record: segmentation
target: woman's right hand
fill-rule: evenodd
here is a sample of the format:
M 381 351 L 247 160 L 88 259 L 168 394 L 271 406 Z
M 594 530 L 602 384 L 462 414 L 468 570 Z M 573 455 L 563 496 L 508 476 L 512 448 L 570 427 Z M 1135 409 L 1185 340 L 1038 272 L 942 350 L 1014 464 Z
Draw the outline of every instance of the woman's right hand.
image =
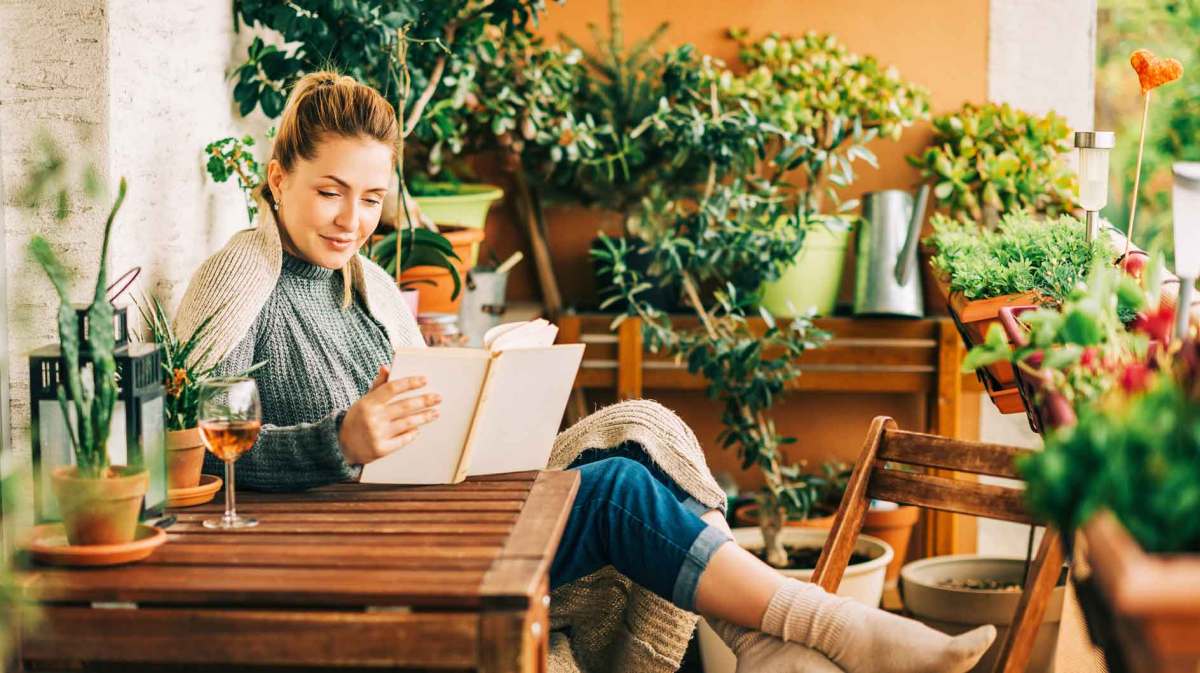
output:
M 369 392 L 352 405 L 344 416 L 339 433 L 339 443 L 347 462 L 352 465 L 370 463 L 408 444 L 416 437 L 420 427 L 436 419 L 439 413 L 437 407 L 441 400 L 438 394 L 407 394 L 426 385 L 424 377 L 407 377 L 388 382 L 388 367 L 382 366 Z

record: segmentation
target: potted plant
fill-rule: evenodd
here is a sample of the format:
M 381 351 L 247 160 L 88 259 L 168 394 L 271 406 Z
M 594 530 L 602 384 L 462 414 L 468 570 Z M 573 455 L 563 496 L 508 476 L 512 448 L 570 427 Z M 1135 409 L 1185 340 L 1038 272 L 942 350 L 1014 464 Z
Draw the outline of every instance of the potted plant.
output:
M 1142 367 L 1100 399 L 1081 407 L 1077 424 L 1047 435 L 1045 451 L 1030 456 L 1018 466 L 1028 483 L 1029 508 L 1052 521 L 1069 544 L 1081 530 L 1087 546 L 1074 548 L 1085 557 L 1092 571 L 1089 579 L 1077 578 L 1077 589 L 1091 628 L 1115 640 L 1098 644 L 1119 646 L 1129 657 L 1135 653 L 1148 670 L 1192 670 L 1200 660 L 1195 644 L 1200 636 L 1200 596 L 1192 579 L 1200 570 L 1200 481 L 1200 400 L 1197 396 L 1200 353 L 1194 340 L 1173 343 L 1154 358 L 1154 368 Z M 1176 635 L 1170 638 L 1154 637 L 1166 628 Z
M 202 321 L 188 339 L 182 341 L 175 332 L 165 310 L 157 298 L 138 303 L 138 309 L 162 355 L 161 361 L 164 384 L 164 407 L 168 472 L 168 489 L 173 490 L 194 488 L 200 483 L 205 447 L 201 438 L 198 423 L 199 390 L 202 383 L 213 377 L 218 363 L 207 363 L 207 354 L 194 352 L 212 325 L 213 315 Z M 257 365 L 238 375 L 244 376 L 256 369 Z
M 63 517 L 67 539 L 71 545 L 103 545 L 128 543 L 134 538 L 143 499 L 149 484 L 149 474 L 143 465 L 110 465 L 107 443 L 118 391 L 113 329 L 94 329 L 81 336 L 75 310 L 70 300 L 69 275 L 46 239 L 36 234 L 29 243 L 30 253 L 46 273 L 60 298 L 57 321 L 62 358 L 63 381 L 58 393 L 76 465 L 55 468 L 50 480 Z M 23 199 L 32 207 L 47 200 L 55 205 L 55 219 L 64 220 L 68 212 L 67 166 L 65 160 L 41 162 L 35 169 Z M 114 310 L 106 295 L 108 246 L 112 227 L 126 194 L 126 182 L 122 179 L 105 224 L 97 278 L 87 316 L 90 325 L 113 325 Z M 94 172 L 88 174 L 89 192 L 98 191 Z
M 962 633 L 984 624 L 994 624 L 998 629 L 997 642 L 1002 643 L 1017 611 L 1027 570 L 1027 561 L 1023 558 L 992 557 L 969 554 L 931 557 L 909 563 L 901 569 L 900 586 L 905 608 L 913 617 L 933 628 L 952 635 Z M 1031 673 L 1048 673 L 1053 670 L 1065 591 L 1066 571 L 1064 570 L 1050 596 L 1042 622 L 1037 632 L 1028 666 L 1025 670 Z M 995 644 L 972 669 L 970 673 L 990 673 L 1002 648 Z
M 939 214 L 933 217 L 933 235 L 927 240 L 934 254 L 930 262 L 936 285 L 969 348 L 984 342 L 991 325 L 999 322 L 999 310 L 1006 306 L 1061 303 L 1100 259 L 1108 263 L 1116 254 L 1107 238 L 1101 237 L 1091 243 L 1087 242 L 1083 223 L 1069 216 L 1045 220 L 1021 211 L 1005 215 L 995 230 L 981 230 L 977 226 Z M 981 373 L 989 394 L 1003 413 L 1017 413 L 1023 409 L 1011 365 L 1006 359 L 990 363 Z
M 1150 326 L 1163 323 L 1157 302 L 1150 304 L 1138 282 L 1115 267 L 1099 262 L 1084 283 L 1075 289 L 1059 307 L 1012 306 L 1000 309 L 1000 324 L 991 326 L 985 341 L 971 350 L 964 361 L 963 370 L 967 372 L 1001 361 L 1010 363 L 1015 373 L 1032 427 L 1038 431 L 1074 424 L 1077 408 L 1104 395 L 1130 365 L 1146 362 L 1151 341 Z M 1174 317 L 1171 309 L 1167 326 Z
M 369 255 L 380 266 L 397 277 L 415 316 L 418 311 L 456 313 L 460 302 L 461 279 L 468 269 L 462 261 L 469 253 L 469 241 L 464 245 L 455 245 L 445 236 L 427 229 L 407 227 L 389 232 L 370 246 Z M 413 304 L 410 298 L 419 293 L 419 306 Z
M 900 78 L 895 69 L 883 66 L 873 57 L 852 53 L 833 36 L 811 32 L 794 38 L 773 33 L 752 41 L 744 31 L 733 30 L 730 34 L 738 43 L 743 76 L 727 71 L 721 75 L 722 94 L 739 98 L 767 122 L 808 141 L 780 158 L 779 170 L 794 171 L 803 187 L 802 207 L 822 224 L 809 232 L 794 262 L 776 279 L 765 284 L 762 305 L 776 316 L 790 316 L 814 307 L 819 315 L 831 314 L 838 295 L 851 225 L 857 218 L 849 212 L 858 206 L 858 200 L 841 201 L 837 189 L 848 187 L 855 179 L 854 162 L 861 160 L 877 168 L 875 156 L 867 145 L 879 137 L 898 141 L 904 129 L 929 116 L 927 91 Z

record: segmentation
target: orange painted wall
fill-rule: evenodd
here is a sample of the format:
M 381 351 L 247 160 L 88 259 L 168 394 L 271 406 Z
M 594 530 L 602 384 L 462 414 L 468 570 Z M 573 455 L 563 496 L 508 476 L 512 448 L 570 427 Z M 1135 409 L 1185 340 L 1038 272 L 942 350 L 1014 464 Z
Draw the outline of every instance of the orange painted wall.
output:
M 929 89 L 934 114 L 955 109 L 966 101 L 984 101 L 987 92 L 988 0 L 718 0 L 624 0 L 626 42 L 645 35 L 664 20 L 672 24 L 661 43 L 664 47 L 689 41 L 705 52 L 735 63 L 736 45 L 724 37 L 726 28 L 743 25 L 754 37 L 770 31 L 793 35 L 809 30 L 834 33 L 853 51 L 876 56 L 882 63 L 897 67 L 902 76 Z M 829 455 L 851 459 L 859 448 L 869 419 L 877 414 L 893 414 L 904 428 L 920 428 L 925 420 L 923 404 L 912 395 L 808 394 L 793 396 L 777 407 L 775 416 L 781 431 L 801 437 L 795 457 L 818 461 Z M 587 247 L 599 228 L 615 233 L 618 224 L 610 213 L 552 206 L 547 212 L 555 267 L 566 301 L 595 296 Z M 873 148 L 881 161 L 879 170 L 858 163 L 859 178 L 845 195 L 853 197 L 870 190 L 913 186 L 918 174 L 905 163 L 904 157 L 925 147 L 931 134 L 927 122 L 907 130 L 900 142 L 878 141 Z M 540 28 L 548 37 L 566 33 L 586 46 L 592 43 L 586 24 L 594 21 L 607 31 L 607 0 L 567 0 L 563 6 L 551 1 Z M 647 391 L 682 414 L 706 446 L 714 446 L 719 427 L 719 408 L 697 395 Z M 525 245 L 509 203 L 494 208 L 488 225 L 488 244 L 501 258 Z M 526 261 L 511 275 L 509 299 L 537 299 L 532 263 Z M 736 469 L 736 459 L 730 453 L 709 450 L 710 463 L 715 470 Z M 977 426 L 969 412 L 964 430 L 970 435 Z M 753 474 L 739 476 L 746 486 L 759 482 Z M 844 283 L 843 297 L 849 297 L 849 283 Z M 505 176 L 494 176 L 503 185 Z

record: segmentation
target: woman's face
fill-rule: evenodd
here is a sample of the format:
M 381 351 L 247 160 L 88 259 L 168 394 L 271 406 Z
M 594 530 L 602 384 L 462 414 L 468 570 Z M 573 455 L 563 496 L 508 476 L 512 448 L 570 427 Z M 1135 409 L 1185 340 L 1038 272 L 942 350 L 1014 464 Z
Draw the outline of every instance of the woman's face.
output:
M 392 169 L 392 153 L 387 145 L 374 139 L 362 137 L 351 138 L 331 135 L 318 143 L 316 154 L 311 161 L 299 157 L 291 171 L 286 171 L 276 159 L 268 165 L 268 185 L 279 207 L 276 214 L 283 230 L 283 246 L 288 252 L 318 266 L 331 269 L 342 268 L 366 241 L 378 225 Z

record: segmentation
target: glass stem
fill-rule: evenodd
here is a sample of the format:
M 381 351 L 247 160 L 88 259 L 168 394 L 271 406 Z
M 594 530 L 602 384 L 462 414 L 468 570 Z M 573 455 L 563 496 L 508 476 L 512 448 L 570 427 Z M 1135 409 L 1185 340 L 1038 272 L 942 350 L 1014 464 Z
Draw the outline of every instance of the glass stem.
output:
M 226 480 L 225 489 L 225 512 L 224 517 L 226 521 L 232 521 L 236 519 L 234 485 L 234 461 L 230 460 L 225 460 L 225 476 Z

